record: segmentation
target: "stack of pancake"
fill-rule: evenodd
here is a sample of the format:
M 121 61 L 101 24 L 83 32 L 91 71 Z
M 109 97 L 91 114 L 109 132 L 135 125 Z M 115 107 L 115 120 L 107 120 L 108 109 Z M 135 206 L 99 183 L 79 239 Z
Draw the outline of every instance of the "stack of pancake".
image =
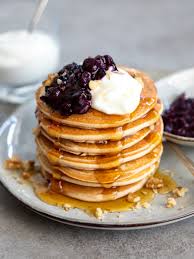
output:
M 50 76 L 38 90 L 36 94 L 37 107 L 38 129 L 36 136 L 37 154 L 41 167 L 42 175 L 49 180 L 49 188 L 53 191 L 63 195 L 85 201 L 100 202 L 105 201 L 114 200 L 136 191 L 143 187 L 149 177 L 154 174 L 159 165 L 160 160 L 163 148 L 162 144 L 163 124 L 161 119 L 162 105 L 157 96 L 157 92 L 153 82 L 148 76 L 143 73 L 133 69 L 126 69 L 127 72 L 142 83 L 143 87 L 140 104 L 133 113 L 125 115 L 108 115 L 91 108 L 86 114 L 74 114 L 70 116 L 64 116 L 53 110 L 43 102 L 41 101 L 40 96 L 44 95 L 44 87 L 52 82 L 52 76 Z

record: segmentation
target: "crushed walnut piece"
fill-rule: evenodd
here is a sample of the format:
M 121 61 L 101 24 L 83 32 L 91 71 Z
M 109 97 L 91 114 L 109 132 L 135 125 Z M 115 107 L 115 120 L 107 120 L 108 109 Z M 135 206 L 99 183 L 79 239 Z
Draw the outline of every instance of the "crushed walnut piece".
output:
M 158 190 L 156 189 L 151 190 L 156 194 L 158 194 Z
M 175 198 L 180 197 L 184 197 L 186 192 L 188 192 L 188 189 L 180 186 L 179 186 L 172 191 L 172 192 Z
M 167 200 L 166 207 L 168 208 L 172 208 L 176 206 L 176 202 L 175 198 L 171 197 L 170 196 Z
M 135 208 L 136 209 L 140 209 L 142 207 L 140 202 L 137 202 Z
M 137 203 L 142 199 L 138 196 L 136 196 L 132 194 L 129 194 L 127 197 L 128 202 L 132 202 Z
M 146 183 L 146 188 L 151 189 L 158 189 L 163 187 L 164 185 L 163 180 L 152 176 L 153 177 L 150 177 Z
M 150 203 L 146 202 L 145 201 L 142 205 L 143 208 L 149 208 L 150 207 Z
M 24 180 L 30 179 L 29 178 L 33 175 L 29 172 L 27 172 L 23 171 L 21 175 Z
M 10 159 L 5 160 L 4 164 L 4 168 L 7 169 L 8 169 L 12 170 L 17 169 L 17 170 L 22 169 L 22 160 L 19 158 L 15 156 L 14 156 Z
M 32 160 L 26 160 L 22 161 L 20 158 L 16 157 L 12 157 L 11 159 L 5 160 L 4 165 L 5 169 L 14 170 L 23 170 L 27 172 L 33 170 L 34 168 L 34 164 L 36 163 Z
M 23 170 L 28 172 L 29 171 L 33 170 L 34 168 L 35 162 L 32 160 L 24 160 L 26 161 L 22 161 L 22 168 Z
M 67 211 L 72 208 L 70 204 L 64 204 L 63 208 L 66 212 Z
M 103 212 L 101 208 L 96 208 L 95 214 L 96 218 L 101 219 L 103 214 Z

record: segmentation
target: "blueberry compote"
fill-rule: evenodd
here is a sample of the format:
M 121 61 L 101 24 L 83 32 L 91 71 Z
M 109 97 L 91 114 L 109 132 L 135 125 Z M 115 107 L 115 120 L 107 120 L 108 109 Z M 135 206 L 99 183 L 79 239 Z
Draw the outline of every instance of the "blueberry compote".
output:
M 163 117 L 165 131 L 173 134 L 188 137 L 194 137 L 194 98 L 186 98 L 184 94 L 179 95 L 170 106 L 169 109 L 165 110 Z
M 69 64 L 65 66 L 59 71 L 57 75 L 49 86 L 45 86 L 45 95 L 40 97 L 46 104 L 63 115 L 80 114 L 86 113 L 91 106 L 91 100 L 92 98 L 90 90 L 89 85 L 90 80 L 98 80 L 102 79 L 105 75 L 107 70 L 113 71 L 118 70 L 111 56 L 107 55 L 101 56 L 99 55 L 94 58 L 90 57 L 84 60 L 82 66 L 75 63 Z

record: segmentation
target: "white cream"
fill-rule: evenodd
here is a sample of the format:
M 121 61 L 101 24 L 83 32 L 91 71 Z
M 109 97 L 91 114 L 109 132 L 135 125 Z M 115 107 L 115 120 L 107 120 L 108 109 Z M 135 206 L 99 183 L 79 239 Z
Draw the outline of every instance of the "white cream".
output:
M 15 31 L 10 31 L 0 34 L 0 83 L 12 85 L 20 85 L 34 82 L 38 80 L 42 80 L 50 73 L 56 70 L 57 68 L 59 57 L 59 49 L 58 45 L 54 39 L 48 35 L 40 31 L 36 31 L 32 33 L 28 33 L 27 31 L 23 30 L 17 30 Z
M 92 101 L 92 108 L 108 114 L 123 115 L 132 113 L 136 109 L 140 102 L 140 97 L 142 89 L 142 84 L 131 76 L 125 71 L 121 69 L 117 71 L 111 72 L 107 71 L 106 75 L 100 80 L 90 81 L 89 85 L 91 89 Z

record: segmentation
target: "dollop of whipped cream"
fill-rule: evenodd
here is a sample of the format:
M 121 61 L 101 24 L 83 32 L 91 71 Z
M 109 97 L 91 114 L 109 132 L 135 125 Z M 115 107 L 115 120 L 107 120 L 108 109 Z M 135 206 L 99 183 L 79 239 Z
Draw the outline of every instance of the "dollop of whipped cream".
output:
M 123 115 L 132 113 L 136 109 L 140 102 L 140 98 L 143 85 L 137 80 L 131 76 L 127 72 L 122 69 L 118 68 L 118 71 L 107 71 L 105 76 L 100 80 L 90 81 L 89 86 L 91 90 L 92 100 L 91 107 L 104 113 L 108 114 Z

